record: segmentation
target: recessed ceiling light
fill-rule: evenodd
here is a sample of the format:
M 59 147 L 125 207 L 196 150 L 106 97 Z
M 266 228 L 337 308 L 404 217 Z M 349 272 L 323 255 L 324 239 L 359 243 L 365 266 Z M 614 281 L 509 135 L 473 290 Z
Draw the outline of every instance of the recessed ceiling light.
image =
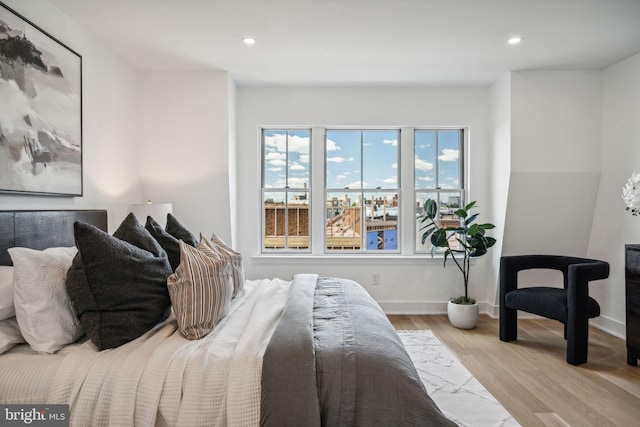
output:
M 257 42 L 256 41 L 253 37 L 244 37 L 242 40 L 244 44 L 249 45 L 253 45 Z
M 516 45 L 522 42 L 523 38 L 519 36 L 513 36 L 515 37 L 511 37 L 508 41 L 508 43 L 512 45 Z

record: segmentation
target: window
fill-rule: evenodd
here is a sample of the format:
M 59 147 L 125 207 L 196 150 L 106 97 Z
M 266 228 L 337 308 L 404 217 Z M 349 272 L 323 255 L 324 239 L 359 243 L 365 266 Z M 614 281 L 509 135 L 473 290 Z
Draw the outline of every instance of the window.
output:
M 389 128 L 308 128 L 265 128 L 261 129 L 262 179 L 261 197 L 262 253 L 355 254 L 404 254 L 425 253 L 431 250 L 431 243 L 422 244 L 419 218 L 425 201 L 429 198 L 436 200 L 439 207 L 439 221 L 442 226 L 457 225 L 458 219 L 453 212 L 465 203 L 464 166 L 465 129 Z
M 414 145 L 415 153 L 414 174 L 415 178 L 414 183 L 416 199 L 416 217 L 420 217 L 423 213 L 423 205 L 428 198 L 435 199 L 439 207 L 438 216 L 441 226 L 445 227 L 459 225 L 459 219 L 453 212 L 464 204 L 464 188 L 463 161 L 464 133 L 463 129 L 423 130 L 414 130 Z M 429 242 L 422 243 L 421 224 L 418 220 L 416 230 L 416 251 L 430 250 L 431 246 Z M 453 248 L 457 243 L 454 238 L 451 243 Z
M 399 130 L 327 130 L 325 135 L 325 198 L 326 202 L 325 247 L 326 251 L 345 250 L 365 252 L 398 251 L 398 222 L 400 205 L 399 188 Z
M 262 129 L 262 200 L 263 250 L 286 250 L 290 249 L 308 251 L 310 247 L 310 223 L 309 204 L 311 191 L 310 186 L 310 141 L 311 131 L 307 129 L 288 129 L 276 130 Z

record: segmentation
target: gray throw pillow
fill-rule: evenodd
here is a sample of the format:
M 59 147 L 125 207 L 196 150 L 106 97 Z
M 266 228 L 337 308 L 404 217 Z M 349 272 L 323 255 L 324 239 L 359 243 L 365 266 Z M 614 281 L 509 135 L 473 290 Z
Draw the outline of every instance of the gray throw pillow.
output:
M 166 252 L 168 256 L 168 258 L 172 272 L 174 272 L 180 263 L 180 253 L 179 240 L 167 232 L 150 216 L 148 216 L 146 221 L 145 228 Z
M 193 247 L 198 247 L 198 241 L 196 237 L 181 223 L 171 213 L 167 213 L 167 221 L 165 229 L 168 233 L 177 239 L 182 240 L 186 243 Z
M 129 221 L 122 231 L 119 227 L 118 235 L 134 240 L 140 247 L 114 236 L 108 234 L 88 224 L 78 222 L 74 224 L 75 238 L 79 253 L 67 276 L 66 288 L 85 331 L 99 350 L 117 347 L 138 337 L 168 317 L 170 310 L 170 299 L 167 287 L 167 277 L 172 272 L 165 252 L 150 234 L 141 225 L 136 226 Z
M 180 263 L 180 250 L 179 241 L 181 240 L 193 247 L 198 247 L 198 240 L 172 215 L 168 213 L 166 230 L 161 227 L 151 216 L 147 217 L 145 227 L 167 253 L 173 273 Z

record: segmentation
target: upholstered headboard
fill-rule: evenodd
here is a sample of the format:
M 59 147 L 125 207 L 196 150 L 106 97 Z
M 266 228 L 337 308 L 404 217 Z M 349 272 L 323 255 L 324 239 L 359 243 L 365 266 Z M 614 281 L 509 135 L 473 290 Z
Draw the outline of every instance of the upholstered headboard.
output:
M 107 231 L 107 210 L 53 210 L 49 211 L 19 210 L 17 211 L 0 211 L 0 265 L 13 265 L 7 249 L 13 247 L 26 247 L 41 250 L 49 247 L 74 246 L 75 242 L 73 228 L 73 224 L 77 221 L 88 223 L 93 225 L 104 231 Z

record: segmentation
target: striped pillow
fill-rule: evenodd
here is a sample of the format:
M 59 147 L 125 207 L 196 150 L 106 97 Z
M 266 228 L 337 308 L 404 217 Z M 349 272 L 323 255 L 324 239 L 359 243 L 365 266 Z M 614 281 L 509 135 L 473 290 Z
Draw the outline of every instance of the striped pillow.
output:
M 168 277 L 167 283 L 172 304 L 181 334 L 190 340 L 202 338 L 210 332 L 218 321 L 228 314 L 233 290 L 230 278 L 230 267 L 228 263 L 201 242 L 196 249 L 180 240 L 180 263 L 175 272 Z
M 234 297 L 243 289 L 244 285 L 245 277 L 242 258 L 241 254 L 230 247 L 214 233 L 212 236 L 211 240 L 207 239 L 201 234 L 201 242 L 204 241 L 207 246 L 220 256 L 227 260 L 231 266 L 231 274 L 234 286 L 233 297 Z

